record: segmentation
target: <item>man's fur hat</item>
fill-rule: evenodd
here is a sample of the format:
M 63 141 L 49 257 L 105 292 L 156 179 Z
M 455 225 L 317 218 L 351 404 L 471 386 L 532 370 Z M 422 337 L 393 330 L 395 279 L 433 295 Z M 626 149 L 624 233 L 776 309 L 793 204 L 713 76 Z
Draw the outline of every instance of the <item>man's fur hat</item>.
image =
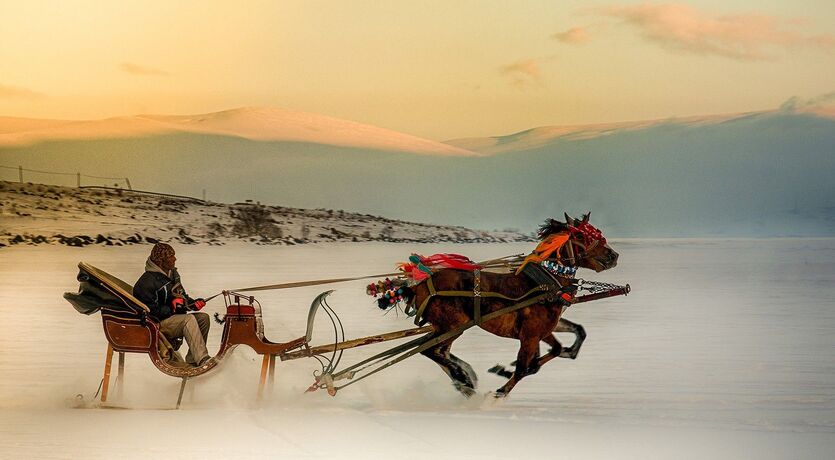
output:
M 158 266 L 162 266 L 162 261 L 171 256 L 175 254 L 173 247 L 165 243 L 156 243 L 151 251 L 150 260 Z

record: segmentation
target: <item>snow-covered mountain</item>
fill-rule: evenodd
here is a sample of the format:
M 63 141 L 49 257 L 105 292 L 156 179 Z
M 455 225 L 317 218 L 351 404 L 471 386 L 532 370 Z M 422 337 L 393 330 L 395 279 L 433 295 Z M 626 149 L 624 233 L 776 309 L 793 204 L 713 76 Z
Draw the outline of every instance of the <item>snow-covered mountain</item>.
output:
M 731 114 L 727 115 L 700 116 L 665 119 L 577 125 L 543 126 L 507 135 L 475 138 L 462 138 L 445 141 L 446 144 L 476 152 L 489 155 L 524 151 L 542 147 L 559 140 L 569 140 L 574 141 L 587 140 L 618 133 L 633 132 L 669 124 L 686 125 L 692 127 L 702 126 L 719 123 L 747 116 L 752 114 Z
M 431 155 L 474 156 L 472 152 L 453 146 L 369 125 L 322 115 L 274 108 L 245 107 L 213 113 L 180 116 L 172 115 L 142 115 L 94 120 L 47 120 L 20 118 L 0 117 L 0 147 L 24 146 L 49 141 L 117 139 L 166 135 L 181 133 L 227 136 L 260 141 L 300 142 L 390 151 L 398 151 Z
M 161 125 L 181 127 L 163 134 L 44 141 L 28 144 L 0 145 L 0 166 L 0 180 L 19 180 L 16 166 L 43 171 L 79 172 L 91 176 L 129 177 L 134 188 L 191 196 L 205 195 L 213 201 L 238 202 L 248 199 L 294 207 L 342 209 L 410 221 L 491 229 L 512 228 L 531 233 L 545 218 L 593 211 L 593 221 L 610 236 L 835 236 L 835 119 L 830 108 L 783 109 L 767 112 L 562 128 L 539 128 L 508 136 L 454 141 L 451 147 L 479 153 L 455 155 L 419 154 L 400 147 L 387 147 L 365 133 L 339 130 L 305 131 L 301 120 L 295 129 L 268 121 L 259 108 L 225 112 L 206 117 L 144 117 L 145 129 Z M 76 175 L 62 176 L 26 172 L 24 181 L 75 185 Z M 296 140 L 275 133 L 281 131 L 300 133 Z M 348 139 L 375 145 L 379 147 L 351 146 Z M 44 131 L 51 122 L 38 122 Z M 246 128 L 235 127 L 242 118 Z
M 835 120 L 835 105 L 831 106 L 811 107 L 793 110 L 779 110 L 671 118 L 663 119 L 578 125 L 542 126 L 507 135 L 473 138 L 462 138 L 445 141 L 447 144 L 471 151 L 490 155 L 525 151 L 544 147 L 559 141 L 582 141 L 609 135 L 633 132 L 671 125 L 693 128 L 697 128 L 743 120 L 747 118 L 786 115 L 811 115 Z

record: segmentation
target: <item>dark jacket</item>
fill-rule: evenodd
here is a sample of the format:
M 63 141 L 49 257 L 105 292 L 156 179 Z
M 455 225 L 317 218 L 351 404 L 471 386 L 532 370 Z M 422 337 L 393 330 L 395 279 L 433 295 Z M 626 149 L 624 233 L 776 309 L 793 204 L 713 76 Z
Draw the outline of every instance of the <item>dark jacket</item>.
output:
M 148 306 L 153 317 L 161 321 L 177 313 L 186 313 L 185 309 L 178 311 L 173 311 L 172 304 L 173 299 L 177 297 L 183 298 L 188 305 L 195 301 L 187 295 L 180 281 L 180 277 L 175 267 L 168 274 L 149 259 L 146 263 L 146 271 L 138 280 L 133 287 L 133 296 Z

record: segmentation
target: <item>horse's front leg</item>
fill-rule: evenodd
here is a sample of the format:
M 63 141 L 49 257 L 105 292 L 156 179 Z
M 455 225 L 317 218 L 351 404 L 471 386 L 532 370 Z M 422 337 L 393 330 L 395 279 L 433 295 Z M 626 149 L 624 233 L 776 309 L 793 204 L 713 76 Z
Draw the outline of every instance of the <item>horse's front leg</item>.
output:
M 583 342 L 586 337 L 586 333 L 582 325 L 572 322 L 561 317 L 558 322 L 553 332 L 567 332 L 575 335 L 575 341 L 570 347 L 562 349 L 558 356 L 561 358 L 576 359 Z
M 529 338 L 520 339 L 520 348 L 517 356 L 516 367 L 509 379 L 507 383 L 496 391 L 496 397 L 506 397 L 519 381 L 526 376 L 536 373 L 539 369 L 538 359 L 539 351 L 539 338 L 533 337 Z
M 561 357 L 563 349 L 560 343 L 554 335 L 549 333 L 541 340 L 552 347 L 545 356 L 540 357 L 536 363 L 536 368 L 540 367 L 555 357 Z M 508 378 L 508 379 L 512 377 L 514 370 L 506 367 L 500 364 L 495 365 L 487 371 L 493 373 L 501 377 Z M 516 360 L 509 365 L 514 366 L 518 365 Z

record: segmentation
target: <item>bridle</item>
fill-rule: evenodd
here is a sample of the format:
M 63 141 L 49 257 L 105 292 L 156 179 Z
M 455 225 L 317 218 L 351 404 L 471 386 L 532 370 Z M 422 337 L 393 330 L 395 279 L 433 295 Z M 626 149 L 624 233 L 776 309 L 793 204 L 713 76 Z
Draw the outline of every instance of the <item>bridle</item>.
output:
M 568 227 L 570 237 L 563 246 L 557 253 L 558 261 L 570 264 L 576 266 L 579 261 L 587 258 L 589 253 L 600 244 L 606 244 L 606 239 L 598 229 L 586 222 L 581 222 L 580 224 Z M 581 235 L 582 242 L 578 241 L 571 237 L 576 234 Z M 566 256 L 562 255 L 563 248 L 565 248 Z

